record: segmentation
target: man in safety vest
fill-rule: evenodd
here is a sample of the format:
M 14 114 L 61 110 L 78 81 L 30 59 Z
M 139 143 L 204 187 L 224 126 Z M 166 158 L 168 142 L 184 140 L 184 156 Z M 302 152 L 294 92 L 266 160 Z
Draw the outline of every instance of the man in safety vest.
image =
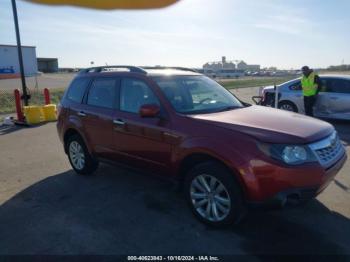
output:
M 301 81 L 302 90 L 304 98 L 304 102 L 305 114 L 309 116 L 313 116 L 313 107 L 315 104 L 317 97 L 318 94 L 321 88 L 322 84 L 318 75 L 315 74 L 314 71 L 307 66 L 303 66 L 305 67 L 302 67 L 302 73 L 303 75 Z

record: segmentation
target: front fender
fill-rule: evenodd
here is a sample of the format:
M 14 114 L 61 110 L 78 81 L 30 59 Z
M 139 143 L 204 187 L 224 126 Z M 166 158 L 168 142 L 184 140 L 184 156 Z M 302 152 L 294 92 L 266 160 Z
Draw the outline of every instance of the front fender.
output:
M 240 166 L 242 166 L 246 161 L 242 156 L 240 152 L 227 144 L 226 144 L 219 140 L 211 138 L 205 137 L 195 137 L 197 138 L 186 139 L 174 150 L 173 155 L 174 170 L 176 170 L 176 174 L 179 174 L 182 161 L 187 157 L 193 154 L 204 154 L 218 160 L 223 163 L 229 168 L 234 171 L 235 175 L 239 175 Z

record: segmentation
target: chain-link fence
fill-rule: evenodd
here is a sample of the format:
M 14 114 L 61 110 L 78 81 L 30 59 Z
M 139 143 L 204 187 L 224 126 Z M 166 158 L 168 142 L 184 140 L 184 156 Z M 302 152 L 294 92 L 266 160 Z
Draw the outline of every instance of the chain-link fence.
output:
M 65 89 L 74 78 L 75 74 L 43 74 L 38 76 L 30 77 L 26 77 L 26 85 L 28 88 L 27 92 L 32 96 L 29 100 L 29 105 L 44 105 L 44 96 L 43 89 L 47 87 L 50 91 L 51 101 L 54 104 L 58 104 L 59 101 L 63 94 Z M 15 113 L 16 111 L 14 91 L 15 89 L 19 89 L 22 95 L 21 81 L 20 77 L 13 79 L 0 79 L 0 115 Z M 23 99 L 22 101 L 22 107 L 23 105 Z
M 14 90 L 7 90 L 9 89 L 1 90 L 0 88 L 0 114 L 15 113 L 16 111 L 15 101 Z M 33 88 L 31 89 L 27 89 L 28 94 L 30 95 L 29 104 L 30 105 L 44 105 L 45 101 L 43 89 Z M 62 96 L 64 91 L 63 89 L 53 89 L 55 90 L 50 90 L 51 102 L 55 104 L 57 104 Z M 21 100 L 22 104 L 23 107 L 23 100 Z M 20 91 L 20 92 L 22 96 L 22 91 Z
M 16 111 L 15 102 L 14 91 L 12 90 L 0 90 L 0 114 L 10 113 L 14 113 Z

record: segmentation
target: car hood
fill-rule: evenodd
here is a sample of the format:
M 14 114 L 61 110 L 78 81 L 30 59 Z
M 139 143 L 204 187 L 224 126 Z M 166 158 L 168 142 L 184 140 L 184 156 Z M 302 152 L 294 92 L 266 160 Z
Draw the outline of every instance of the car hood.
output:
M 274 86 L 272 85 L 268 86 L 266 86 L 262 89 L 267 90 L 273 91 L 274 90 Z
M 209 123 L 224 128 L 247 134 L 253 136 L 259 140 L 265 142 L 273 143 L 296 144 L 303 144 L 313 142 L 321 139 L 331 134 L 334 130 L 333 126 L 327 122 L 299 114 L 261 106 L 249 106 L 228 111 L 210 114 L 192 115 L 191 117 L 199 121 Z
M 265 86 L 264 89 L 274 89 L 276 87 L 272 86 Z

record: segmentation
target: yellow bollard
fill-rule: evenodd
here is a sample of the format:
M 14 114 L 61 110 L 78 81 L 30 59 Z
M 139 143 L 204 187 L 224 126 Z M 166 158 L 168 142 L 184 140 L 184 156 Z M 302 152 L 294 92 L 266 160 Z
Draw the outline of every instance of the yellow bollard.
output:
M 54 104 L 49 104 L 42 107 L 44 121 L 55 121 L 57 120 L 56 105 Z
M 30 124 L 39 124 L 41 121 L 42 123 L 42 107 L 40 106 L 24 106 L 24 113 L 26 120 L 27 123 Z

